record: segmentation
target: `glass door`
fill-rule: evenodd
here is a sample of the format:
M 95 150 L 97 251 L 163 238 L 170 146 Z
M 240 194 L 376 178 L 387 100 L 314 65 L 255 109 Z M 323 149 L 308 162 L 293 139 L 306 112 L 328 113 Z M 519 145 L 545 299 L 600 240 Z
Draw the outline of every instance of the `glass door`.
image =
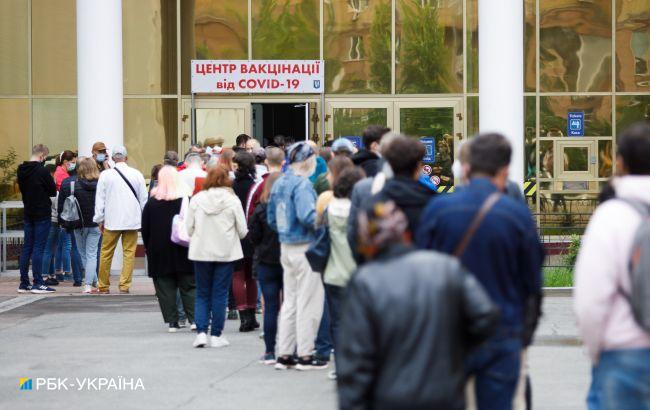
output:
M 424 160 L 424 172 L 435 185 L 439 186 L 439 191 L 445 192 L 451 190 L 454 184 L 454 179 L 452 171 L 452 166 L 459 144 L 462 139 L 462 121 L 463 117 L 461 111 L 462 105 L 460 99 L 438 99 L 426 101 L 401 101 L 395 103 L 394 122 L 396 131 L 411 137 L 418 138 L 426 146 L 426 154 Z
M 327 114 L 326 119 L 327 129 L 325 141 L 328 141 L 340 138 L 348 138 L 358 147 L 362 147 L 362 133 L 365 128 L 370 125 L 382 125 L 393 129 L 393 103 L 389 101 L 388 102 L 366 101 L 355 101 L 346 100 L 342 101 L 330 101 L 327 106 Z
M 197 99 L 195 102 L 195 121 L 196 139 L 198 143 L 202 143 L 207 137 L 216 137 L 223 138 L 224 142 L 224 147 L 232 147 L 235 143 L 236 136 L 243 133 L 251 135 L 251 106 L 250 102 L 229 102 Z M 185 100 L 184 105 L 183 128 L 181 142 L 182 152 L 187 150 L 191 143 L 191 117 L 190 100 Z

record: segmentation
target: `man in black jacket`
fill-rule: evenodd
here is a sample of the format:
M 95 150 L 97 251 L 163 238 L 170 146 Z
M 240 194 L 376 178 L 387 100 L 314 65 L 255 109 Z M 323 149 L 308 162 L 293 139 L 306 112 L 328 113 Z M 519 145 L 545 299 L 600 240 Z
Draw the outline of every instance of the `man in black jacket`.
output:
M 17 293 L 50 293 L 56 291 L 43 283 L 42 273 L 44 249 L 48 238 L 51 222 L 52 203 L 50 197 L 56 196 L 56 185 L 50 173 L 43 165 L 46 158 L 49 153 L 49 149 L 41 143 L 33 147 L 31 159 L 18 166 L 17 176 L 24 206 L 24 244 L 21 252 L 19 265 L 20 269 L 20 284 Z M 30 285 L 28 274 L 31 260 L 33 279 L 33 285 Z
M 368 177 L 374 177 L 379 172 L 380 166 L 379 146 L 382 138 L 386 133 L 390 132 L 390 129 L 383 126 L 375 125 L 370 125 L 363 133 L 362 140 L 364 147 L 357 152 L 352 158 L 354 164 L 362 168 Z
M 464 360 L 470 349 L 489 337 L 498 322 L 497 310 L 476 280 L 461 267 L 457 259 L 433 251 L 414 251 L 408 234 L 406 217 L 392 202 L 378 203 L 369 211 L 360 215 L 360 239 L 366 257 L 370 262 L 355 274 L 349 285 L 345 313 L 342 317 L 340 343 L 336 346 L 339 402 L 341 410 L 356 409 L 464 409 Z

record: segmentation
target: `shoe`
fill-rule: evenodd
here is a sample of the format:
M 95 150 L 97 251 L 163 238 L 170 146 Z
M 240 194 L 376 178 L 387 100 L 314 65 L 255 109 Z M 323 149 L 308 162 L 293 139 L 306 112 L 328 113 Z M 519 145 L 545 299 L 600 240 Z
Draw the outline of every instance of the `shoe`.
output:
M 110 294 L 110 290 L 108 289 L 104 290 L 100 289 L 99 288 L 97 293 L 101 295 L 105 295 Z
M 216 348 L 226 347 L 230 345 L 229 341 L 222 335 L 223 336 L 211 336 L 210 341 L 211 347 Z
M 254 330 L 254 325 L 252 321 L 251 320 L 250 310 L 240 310 L 239 313 L 239 317 L 241 321 L 241 324 L 239 330 L 241 332 L 250 332 Z
M 83 290 L 82 293 L 86 294 L 90 294 L 92 290 L 92 287 L 90 285 L 86 285 Z
M 56 273 L 55 275 L 55 279 L 59 281 L 64 281 L 64 274 L 62 273 Z
M 56 279 L 52 277 L 48 277 L 43 281 L 44 285 L 49 286 L 56 286 L 60 284 L 60 282 Z
M 337 376 L 336 371 L 330 371 L 328 374 L 328 379 L 331 380 L 337 380 Z
M 129 289 L 120 289 L 119 292 L 121 294 L 128 294 L 130 293 Z
M 202 332 L 197 335 L 193 343 L 193 347 L 198 348 L 202 348 L 206 346 L 208 342 L 207 334 Z
M 33 286 L 31 290 L 31 293 L 36 294 L 43 294 L 52 293 L 56 291 L 56 290 L 45 285 L 41 285 L 37 286 Z
M 69 281 L 73 280 L 73 276 L 69 273 L 64 273 L 63 277 L 63 281 Z
M 82 282 L 74 282 L 73 285 L 73 287 L 80 287 L 82 286 Z
M 301 371 L 310 370 L 320 370 L 328 368 L 329 362 L 325 361 L 312 357 L 308 357 L 307 359 L 299 358 L 298 362 L 296 366 L 296 370 L 303 370 Z
M 28 293 L 31 291 L 32 287 L 31 285 L 27 284 L 20 284 L 17 290 L 18 293 Z
M 176 333 L 180 328 L 179 323 L 175 322 L 171 322 L 173 323 L 169 323 L 169 327 L 168 332 L 171 333 Z
M 256 329 L 260 328 L 260 324 L 257 320 L 256 315 L 256 309 L 252 308 L 254 309 L 248 309 L 249 319 L 254 329 Z
M 274 353 L 265 353 L 260 360 L 260 364 L 261 363 L 265 365 L 272 365 L 276 364 L 276 360 L 275 355 Z
M 179 320 L 178 324 L 180 328 L 185 328 L 186 326 L 186 321 L 184 320 Z
M 191 331 L 196 331 L 197 329 L 197 327 L 195 323 L 191 323 L 190 328 Z
M 259 333 L 259 337 L 260 339 L 264 339 L 264 334 L 265 334 L 263 331 Z
M 290 369 L 295 367 L 297 362 L 295 358 L 293 357 L 279 357 L 276 361 L 274 368 L 277 370 L 285 370 Z
M 239 318 L 236 310 L 233 309 L 228 311 L 227 320 L 236 320 Z

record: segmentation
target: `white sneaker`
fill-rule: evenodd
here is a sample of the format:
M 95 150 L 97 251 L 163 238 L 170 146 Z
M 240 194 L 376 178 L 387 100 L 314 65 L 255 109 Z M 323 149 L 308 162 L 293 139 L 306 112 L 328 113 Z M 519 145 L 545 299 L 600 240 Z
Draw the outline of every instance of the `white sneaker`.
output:
M 86 294 L 90 294 L 92 291 L 92 287 L 89 285 L 85 285 L 84 289 L 82 293 Z
M 195 323 L 192 323 L 190 326 L 190 330 L 192 331 L 196 331 L 197 329 L 197 327 Z
M 205 333 L 199 333 L 196 337 L 193 343 L 193 347 L 198 348 L 202 348 L 206 346 L 208 342 L 207 334 Z
M 229 341 L 223 336 L 218 336 L 220 337 L 215 336 L 211 336 L 211 346 L 215 348 L 225 347 L 230 345 Z

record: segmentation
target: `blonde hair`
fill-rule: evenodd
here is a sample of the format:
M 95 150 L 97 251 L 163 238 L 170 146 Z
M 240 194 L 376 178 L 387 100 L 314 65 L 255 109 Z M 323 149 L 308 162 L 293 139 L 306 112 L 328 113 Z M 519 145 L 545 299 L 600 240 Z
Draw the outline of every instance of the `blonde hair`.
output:
M 304 177 L 308 177 L 307 178 L 313 174 L 316 168 L 316 155 L 312 155 L 304 161 L 299 162 L 295 163 L 289 165 L 290 167 L 296 175 Z
M 90 181 L 99 179 L 99 170 L 97 166 L 96 161 L 92 158 L 84 158 L 78 161 L 78 166 L 76 167 L 77 173 L 77 177 L 82 180 Z
M 189 189 L 184 182 L 180 179 L 179 174 L 175 167 L 167 165 L 161 168 L 158 174 L 158 181 L 156 187 L 152 190 L 151 195 L 159 200 L 170 201 L 190 195 Z

